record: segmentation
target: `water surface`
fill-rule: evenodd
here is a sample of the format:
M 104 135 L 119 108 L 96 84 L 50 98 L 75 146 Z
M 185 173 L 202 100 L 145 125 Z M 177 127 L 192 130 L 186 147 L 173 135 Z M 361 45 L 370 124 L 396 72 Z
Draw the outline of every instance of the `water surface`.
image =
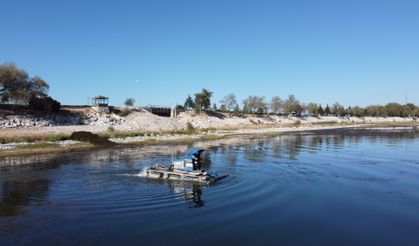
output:
M 185 245 L 189 244 L 212 245 L 288 245 L 419 245 L 419 135 L 411 129 L 394 129 L 390 131 L 376 129 L 335 131 L 312 134 L 305 133 L 272 137 L 243 137 L 184 145 L 152 146 L 139 148 L 107 149 L 81 153 L 69 153 L 51 156 L 38 156 L 0 159 L 0 245 L 35 244 L 98 244 Z M 182 151 L 190 147 L 206 147 L 205 164 L 206 169 L 230 174 L 228 178 L 216 184 L 205 186 L 188 183 L 147 180 L 138 175 L 144 168 L 156 163 L 166 163 L 182 157 Z

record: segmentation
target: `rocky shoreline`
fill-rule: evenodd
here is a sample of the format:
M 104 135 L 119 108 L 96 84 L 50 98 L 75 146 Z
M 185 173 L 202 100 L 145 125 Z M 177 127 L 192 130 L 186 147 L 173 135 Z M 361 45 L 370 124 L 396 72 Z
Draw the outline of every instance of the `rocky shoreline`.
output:
M 91 110 L 87 110 L 82 113 L 76 113 L 69 111 L 65 111 L 58 113 L 45 113 L 21 112 L 17 113 L 12 111 L 2 110 L 0 112 L 0 128 L 25 128 L 55 126 L 89 125 L 104 126 L 110 126 L 114 125 L 123 124 L 124 118 L 115 114 L 101 114 L 93 109 Z

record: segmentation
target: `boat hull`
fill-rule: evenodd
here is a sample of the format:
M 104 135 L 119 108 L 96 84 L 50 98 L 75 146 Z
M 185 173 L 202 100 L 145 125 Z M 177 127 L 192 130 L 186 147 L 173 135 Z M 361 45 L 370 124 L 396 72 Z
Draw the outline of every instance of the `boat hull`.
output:
M 206 173 L 207 172 L 197 171 L 184 171 L 180 170 L 158 169 L 153 169 L 149 168 L 146 172 L 148 178 L 157 179 L 170 180 L 174 180 L 189 181 L 203 183 L 212 183 L 217 181 L 223 178 L 227 177 L 227 175 L 219 176 L 212 176 Z

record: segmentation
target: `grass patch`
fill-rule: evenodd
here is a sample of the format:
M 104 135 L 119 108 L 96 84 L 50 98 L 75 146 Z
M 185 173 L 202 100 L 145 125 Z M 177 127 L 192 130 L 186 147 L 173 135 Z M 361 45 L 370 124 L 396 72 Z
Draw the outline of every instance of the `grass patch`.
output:
M 127 131 L 109 131 L 109 130 L 106 132 L 98 134 L 103 137 L 112 138 L 123 138 L 130 137 L 145 136 L 146 134 L 145 132 Z
M 42 142 L 38 143 L 30 144 L 26 145 L 18 146 L 19 149 L 37 149 L 54 148 L 60 148 L 61 146 L 57 144 L 53 143 L 49 143 Z
M 325 121 L 323 122 L 317 122 L 311 123 L 314 125 L 327 126 L 331 125 L 335 125 L 340 124 L 336 121 Z
M 212 131 L 223 130 L 222 128 L 218 129 L 213 127 L 208 127 L 210 128 L 205 128 L 201 129 L 201 131 L 206 132 Z
M 176 135 L 187 135 L 188 133 L 188 131 L 184 130 L 173 130 L 171 131 L 165 131 L 161 132 L 161 134 Z
M 196 130 L 190 122 L 189 121 L 186 125 L 186 131 L 188 134 L 192 134 L 196 133 Z
M 29 142 L 27 143 L 46 142 L 56 142 L 60 141 L 69 140 L 70 135 L 64 134 L 58 134 L 54 135 L 51 134 L 47 135 L 26 135 L 7 137 L 5 136 L 0 138 L 0 144 L 10 143 Z
M 142 142 L 145 144 L 157 144 L 164 141 L 156 139 L 152 138 L 149 138 L 151 139 L 147 139 Z
M 278 136 L 284 134 L 284 132 L 278 131 L 274 131 L 270 132 L 262 133 L 262 135 L 270 137 L 268 136 Z
M 70 136 L 68 135 L 60 134 L 58 135 L 51 135 L 43 136 L 41 140 L 41 141 L 50 142 L 55 142 L 69 140 L 70 138 Z
M 223 136 L 210 134 L 211 135 L 206 135 L 200 136 L 200 139 L 205 140 L 214 140 L 218 139 L 223 138 Z
M 50 155 L 51 154 L 55 154 L 64 152 L 79 151 L 91 149 L 95 147 L 94 145 L 84 143 L 63 147 L 57 144 L 45 143 L 39 143 L 35 144 L 17 147 L 16 149 L 0 151 L 0 157 L 21 156 L 42 155 L 46 154 Z

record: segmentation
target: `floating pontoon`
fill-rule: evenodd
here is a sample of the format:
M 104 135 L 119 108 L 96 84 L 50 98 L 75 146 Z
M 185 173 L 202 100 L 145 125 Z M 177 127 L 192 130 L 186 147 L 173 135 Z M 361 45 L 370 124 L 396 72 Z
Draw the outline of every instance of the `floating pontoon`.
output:
M 161 179 L 176 180 L 193 181 L 203 183 L 211 183 L 226 177 L 229 175 L 223 175 L 219 176 L 216 172 L 207 172 L 201 169 L 201 153 L 205 151 L 204 149 L 194 148 L 187 151 L 189 157 L 183 160 L 173 162 L 172 165 L 168 166 L 160 164 L 149 168 L 146 171 L 146 177 L 150 178 Z

